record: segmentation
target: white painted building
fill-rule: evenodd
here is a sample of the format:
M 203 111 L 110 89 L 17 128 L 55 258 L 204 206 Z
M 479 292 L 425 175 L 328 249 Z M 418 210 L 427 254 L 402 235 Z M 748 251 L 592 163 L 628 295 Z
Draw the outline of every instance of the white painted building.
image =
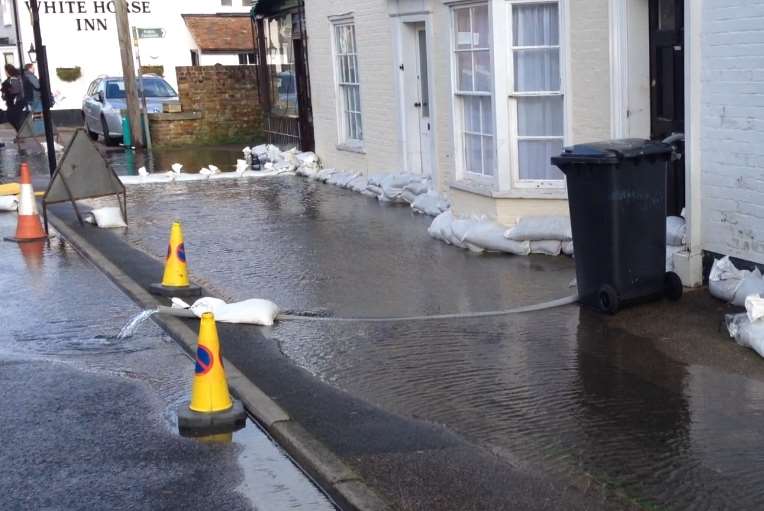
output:
M 449 195 L 457 212 L 486 214 L 507 224 L 524 215 L 567 212 L 565 181 L 547 162 L 562 146 L 613 138 L 662 138 L 674 132 L 685 132 L 684 173 L 680 167 L 668 190 L 675 214 L 686 204 L 689 250 L 674 256 L 677 269 L 687 286 L 701 282 L 703 253 L 727 254 L 764 265 L 764 21 L 764 4 L 744 0 L 315 0 L 305 3 L 316 150 L 327 166 L 367 172 L 407 170 L 432 176 L 438 188 Z
M 91 81 L 99 75 L 122 75 L 113 0 L 82 0 L 76 1 L 40 0 L 40 14 L 43 42 L 47 46 L 52 91 L 56 97 L 55 109 L 80 109 L 83 95 Z M 194 38 L 182 15 L 247 14 L 251 8 L 249 0 L 128 0 L 129 18 L 132 27 L 162 29 L 163 38 L 140 39 L 140 54 L 143 66 L 162 66 L 165 78 L 176 88 L 175 67 L 196 64 L 204 65 L 241 63 L 240 53 L 244 53 L 244 61 L 252 50 L 220 51 L 206 52 Z M 25 2 L 18 1 L 22 46 L 26 52 L 34 41 L 30 14 Z M 81 78 L 71 82 L 61 80 L 57 74 L 57 68 L 81 68 Z M 24 62 L 29 62 L 29 55 L 23 55 Z

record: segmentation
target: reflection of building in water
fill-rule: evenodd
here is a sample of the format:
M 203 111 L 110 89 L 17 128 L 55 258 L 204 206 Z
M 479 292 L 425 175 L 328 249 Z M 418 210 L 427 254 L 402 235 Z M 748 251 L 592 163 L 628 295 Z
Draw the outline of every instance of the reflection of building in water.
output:
M 265 64 L 259 66 L 261 100 L 265 114 L 265 130 L 268 142 L 283 146 L 298 146 L 305 150 L 313 150 L 312 109 L 310 99 L 310 89 L 307 56 L 307 40 L 304 23 L 304 6 L 301 0 L 275 0 L 268 2 L 260 2 L 252 9 L 255 20 L 259 56 L 258 61 Z

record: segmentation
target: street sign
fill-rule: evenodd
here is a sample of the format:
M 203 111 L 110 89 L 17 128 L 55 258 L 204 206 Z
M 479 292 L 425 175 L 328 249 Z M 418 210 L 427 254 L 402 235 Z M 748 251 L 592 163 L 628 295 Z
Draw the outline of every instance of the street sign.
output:
M 145 39 L 164 38 L 165 34 L 165 30 L 161 28 L 136 28 L 137 36 L 140 39 Z

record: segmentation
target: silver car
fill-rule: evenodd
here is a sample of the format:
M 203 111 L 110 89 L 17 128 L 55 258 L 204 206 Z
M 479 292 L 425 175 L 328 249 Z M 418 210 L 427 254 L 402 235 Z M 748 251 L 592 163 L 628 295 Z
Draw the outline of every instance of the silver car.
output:
M 103 138 L 105 144 L 111 146 L 118 144 L 122 139 L 122 111 L 127 109 L 124 82 L 122 77 L 111 77 L 105 76 L 98 78 L 91 83 L 83 100 L 82 107 L 82 113 L 84 126 L 91 138 L 96 141 L 100 134 Z M 156 113 L 162 111 L 164 103 L 180 101 L 176 92 L 164 79 L 156 75 L 148 74 L 142 77 L 148 113 Z

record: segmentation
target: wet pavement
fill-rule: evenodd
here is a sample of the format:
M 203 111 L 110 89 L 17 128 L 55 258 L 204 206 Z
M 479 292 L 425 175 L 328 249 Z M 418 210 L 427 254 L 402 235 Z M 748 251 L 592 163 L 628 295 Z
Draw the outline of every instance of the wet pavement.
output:
M 672 316 L 711 308 L 719 321 L 723 311 L 700 292 L 690 293 L 683 304 L 646 305 L 654 311 L 651 321 L 663 324 L 672 336 L 648 337 L 633 334 L 648 318 L 633 322 L 603 317 L 577 306 L 501 317 L 383 323 L 286 320 L 264 333 L 290 360 L 323 381 L 394 414 L 441 425 L 525 471 L 565 481 L 584 479 L 624 496 L 628 503 L 645 508 L 712 509 L 758 509 L 764 502 L 762 480 L 764 436 L 760 432 L 763 371 L 756 364 L 744 375 L 730 375 L 731 366 L 714 367 L 715 349 L 748 357 L 720 334 L 714 321 L 696 340 L 671 331 Z M 186 246 L 194 278 L 228 298 L 268 297 L 286 309 L 339 317 L 379 317 L 493 310 L 540 302 L 571 294 L 568 285 L 575 271 L 568 258 L 479 256 L 431 240 L 425 231 L 430 219 L 412 215 L 407 208 L 385 206 L 351 192 L 297 178 L 282 177 L 235 184 L 177 183 L 163 187 L 160 201 L 156 186 L 137 186 L 130 189 L 131 227 L 117 236 L 159 259 L 165 250 L 169 220 L 180 219 L 186 232 Z M 700 340 L 716 343 L 701 362 L 684 360 Z M 678 346 L 685 346 L 685 354 L 669 353 Z
M 19 245 L 0 241 L 0 290 L 4 299 L 0 312 L 0 369 L 3 469 L 0 479 L 0 509 L 212 509 L 313 510 L 334 509 L 323 496 L 253 422 L 227 441 L 211 443 L 179 437 L 174 410 L 189 396 L 193 363 L 176 343 L 151 322 L 143 323 L 132 337 L 116 339 L 119 328 L 140 310 L 112 284 L 60 238 L 48 243 Z M 0 232 L 7 233 L 15 227 L 15 214 L 4 213 L 0 215 Z

